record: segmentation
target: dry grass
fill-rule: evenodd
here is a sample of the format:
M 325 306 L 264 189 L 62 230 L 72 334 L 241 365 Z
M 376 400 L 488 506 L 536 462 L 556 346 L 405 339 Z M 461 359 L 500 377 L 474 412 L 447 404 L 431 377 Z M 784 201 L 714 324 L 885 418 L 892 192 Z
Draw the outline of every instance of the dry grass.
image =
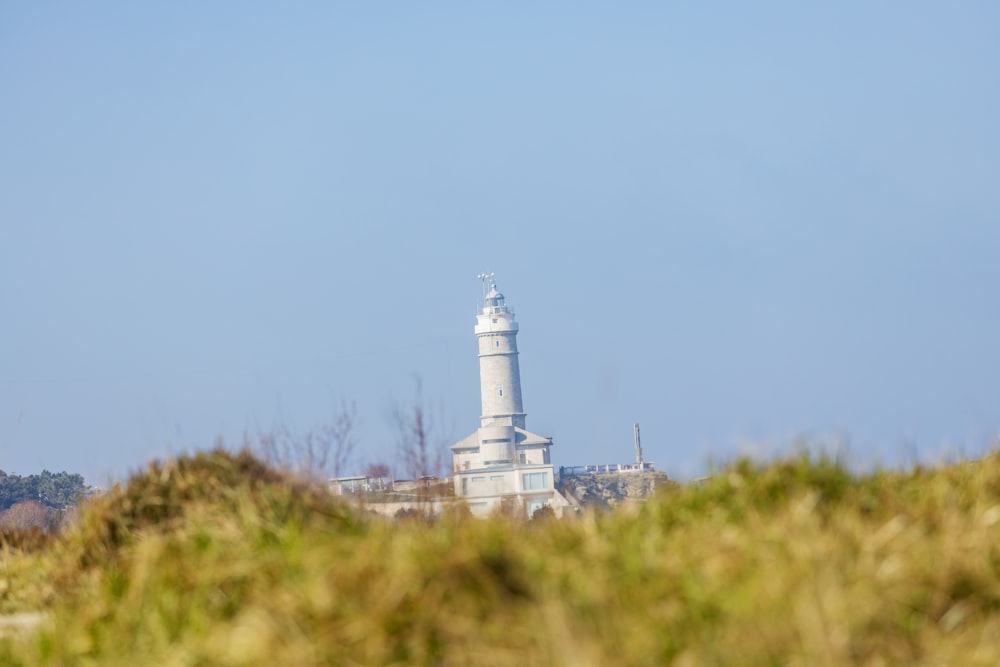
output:
M 0 663 L 16 665 L 574 665 L 672 665 L 788 664 L 793 665 L 1000 664 L 1000 456 L 936 469 L 854 476 L 834 461 L 799 457 L 766 465 L 737 461 L 703 485 L 672 488 L 633 511 L 586 515 L 566 521 L 473 520 L 458 512 L 433 522 L 389 522 L 360 515 L 332 499 L 295 485 L 249 457 L 217 452 L 155 467 L 84 510 L 79 526 L 43 556 L 10 550 L 4 556 L 7 595 L 26 611 L 43 605 L 51 618 L 33 636 L 0 638 Z

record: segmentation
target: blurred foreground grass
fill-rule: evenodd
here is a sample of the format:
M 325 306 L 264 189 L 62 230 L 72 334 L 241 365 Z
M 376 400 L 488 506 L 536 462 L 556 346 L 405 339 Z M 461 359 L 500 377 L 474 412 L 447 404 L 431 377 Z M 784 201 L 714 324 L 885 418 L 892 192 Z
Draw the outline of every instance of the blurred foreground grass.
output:
M 6 547 L 0 576 L 0 604 L 4 612 L 44 610 L 47 619 L 33 631 L 0 632 L 0 663 L 14 665 L 561 665 L 911 664 L 1000 665 L 1000 456 L 932 469 L 853 475 L 833 460 L 800 456 L 764 465 L 739 460 L 702 484 L 669 488 L 640 507 L 558 521 L 472 520 L 459 511 L 429 522 L 375 519 L 321 492 L 294 484 L 248 455 L 213 452 L 157 465 L 83 508 L 79 523 L 48 547 Z

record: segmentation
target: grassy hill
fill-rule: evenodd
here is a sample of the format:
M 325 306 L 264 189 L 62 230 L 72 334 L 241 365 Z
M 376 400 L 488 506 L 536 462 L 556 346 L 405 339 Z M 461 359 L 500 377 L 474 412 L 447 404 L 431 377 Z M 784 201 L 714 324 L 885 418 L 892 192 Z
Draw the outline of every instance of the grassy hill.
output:
M 290 481 L 247 455 L 216 452 L 159 464 L 83 507 L 78 525 L 47 546 L 31 541 L 4 548 L 0 602 L 5 613 L 44 611 L 44 620 L 32 630 L 0 628 L 0 663 L 14 665 L 689 665 L 792 664 L 807 665 L 1000 665 L 1000 455 L 945 467 L 855 476 L 833 460 L 799 457 L 764 465 L 738 460 L 701 485 L 665 487 L 646 502 L 560 521 L 474 520 L 459 511 L 435 520 L 389 521 L 368 516 L 316 490 Z

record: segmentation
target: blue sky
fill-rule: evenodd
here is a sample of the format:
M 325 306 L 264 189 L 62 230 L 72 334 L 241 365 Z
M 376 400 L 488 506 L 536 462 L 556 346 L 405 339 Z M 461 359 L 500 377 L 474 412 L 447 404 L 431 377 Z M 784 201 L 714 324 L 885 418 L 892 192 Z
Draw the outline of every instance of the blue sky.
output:
M 524 401 L 529 429 L 554 437 L 556 465 L 629 461 L 633 421 L 641 424 L 646 455 L 674 477 L 689 477 L 742 451 L 770 452 L 798 438 L 848 440 L 854 461 L 890 464 L 984 450 L 998 432 L 1000 233 L 1000 9 L 990 2 L 692 3 L 304 3 L 65 3 L 6 3 L 0 11 L 0 469 L 25 475 L 45 468 L 83 473 L 92 484 L 120 477 L 148 461 L 283 422 L 301 431 L 327 420 L 341 399 L 356 400 L 361 417 L 354 465 L 394 458 L 393 409 L 412 401 L 419 377 L 442 445 L 464 436 L 479 425 L 478 368 L 473 330 L 481 271 L 492 271 L 518 316 Z

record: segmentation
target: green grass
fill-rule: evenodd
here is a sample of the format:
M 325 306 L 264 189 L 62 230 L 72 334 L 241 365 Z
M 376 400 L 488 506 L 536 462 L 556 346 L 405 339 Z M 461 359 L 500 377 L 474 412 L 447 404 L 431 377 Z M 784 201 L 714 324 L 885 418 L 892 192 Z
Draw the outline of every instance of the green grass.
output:
M 670 487 L 643 505 L 561 521 L 474 520 L 459 512 L 431 521 L 374 519 L 306 486 L 297 485 L 248 456 L 214 452 L 155 466 L 82 509 L 78 525 L 46 549 L 6 548 L 0 594 L 6 612 L 45 609 L 49 619 L 33 632 L 0 637 L 0 663 L 16 665 L 669 665 L 1000 664 L 1000 453 L 976 462 L 906 472 L 853 475 L 836 461 L 802 455 L 764 465 L 738 460 L 701 485 Z

